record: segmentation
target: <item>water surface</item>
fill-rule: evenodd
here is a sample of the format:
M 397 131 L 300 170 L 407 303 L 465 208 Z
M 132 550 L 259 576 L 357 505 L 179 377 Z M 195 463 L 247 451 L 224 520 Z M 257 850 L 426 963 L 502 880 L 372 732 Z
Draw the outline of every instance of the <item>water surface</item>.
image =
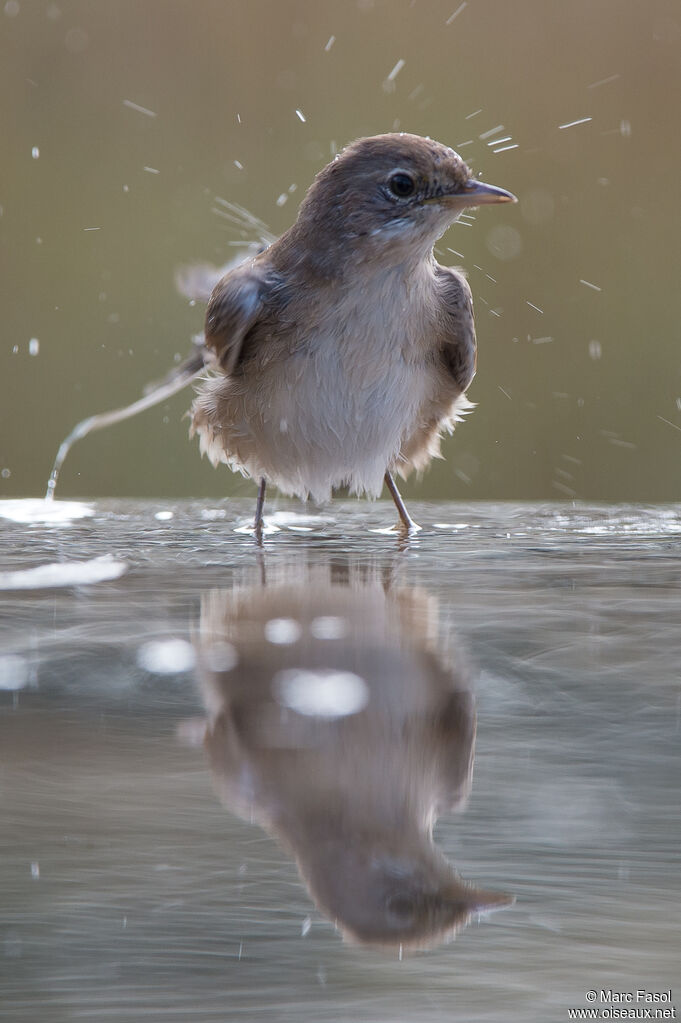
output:
M 0 507 L 2 548 L 1 717 L 0 1000 L 7 1020 L 335 1020 L 564 1020 L 589 989 L 672 990 L 678 974 L 679 733 L 680 510 L 678 506 L 627 507 L 431 504 L 409 506 L 424 531 L 405 547 L 385 532 L 395 513 L 387 503 L 337 502 L 317 516 L 284 501 L 269 510 L 275 526 L 261 551 L 237 527 L 247 522 L 251 503 L 119 502 L 53 506 L 50 522 L 41 503 L 5 502 Z M 351 583 L 364 600 L 407 599 L 422 611 L 419 643 L 465 668 L 478 709 L 475 766 L 467 807 L 439 817 L 434 843 L 466 880 L 516 897 L 515 905 L 469 923 L 453 941 L 419 953 L 348 943 L 315 905 L 288 851 L 257 824 L 221 805 L 201 738 L 208 708 L 191 664 L 209 594 L 271 593 L 283 580 L 296 585 L 307 576 Z

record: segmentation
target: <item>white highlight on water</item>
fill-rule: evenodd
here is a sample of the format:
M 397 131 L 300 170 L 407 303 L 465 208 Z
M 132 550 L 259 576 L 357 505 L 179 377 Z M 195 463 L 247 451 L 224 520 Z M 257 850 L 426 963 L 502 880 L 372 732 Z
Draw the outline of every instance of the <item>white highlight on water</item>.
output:
M 203 508 L 200 512 L 200 517 L 207 521 L 212 521 L 225 519 L 227 516 L 226 510 L 222 508 L 215 509 L 209 508 Z
M 177 638 L 151 641 L 141 646 L 137 652 L 137 664 L 148 672 L 156 674 L 174 674 L 190 671 L 195 665 L 195 652 L 191 644 L 185 640 Z
M 115 560 L 109 556 L 102 556 L 87 561 L 57 562 L 26 569 L 0 573 L 0 590 L 20 590 L 54 588 L 88 585 L 118 578 L 127 570 L 127 563 Z
M 29 664 L 25 658 L 16 654 L 5 654 L 0 656 L 0 690 L 16 692 L 26 687 L 29 680 Z
M 364 679 L 354 673 L 330 668 L 318 669 L 294 668 L 277 672 L 273 679 L 273 692 L 280 703 L 302 715 L 332 719 L 351 715 L 359 712 L 367 705 L 369 697 L 368 687 Z
M 264 631 L 266 640 L 271 643 L 277 645 L 291 645 L 298 641 L 302 633 L 302 629 L 300 623 L 291 618 L 276 618 L 268 621 L 265 625 Z
M 94 511 L 91 506 L 78 502 L 60 501 L 56 502 L 40 499 L 18 499 L 0 501 L 0 518 L 24 524 L 43 524 L 70 525 L 73 520 L 94 516 Z
M 334 516 L 323 514 L 308 514 L 282 510 L 273 512 L 268 518 L 269 522 L 278 527 L 288 529 L 292 529 L 303 526 L 322 526 L 326 524 L 335 522 Z

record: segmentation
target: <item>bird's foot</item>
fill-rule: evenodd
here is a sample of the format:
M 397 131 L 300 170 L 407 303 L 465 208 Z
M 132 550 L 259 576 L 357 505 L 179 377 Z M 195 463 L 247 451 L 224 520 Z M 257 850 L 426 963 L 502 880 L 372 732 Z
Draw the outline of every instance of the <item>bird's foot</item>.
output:
M 415 537 L 423 528 L 412 520 L 407 524 L 401 520 L 388 527 L 380 528 L 371 531 L 383 535 L 396 535 L 401 538 L 405 538 L 410 539 Z
M 262 521 L 256 525 L 252 521 L 235 527 L 234 532 L 240 534 L 253 536 L 257 541 L 261 541 L 264 536 L 273 534 L 280 531 L 279 527 L 269 522 Z

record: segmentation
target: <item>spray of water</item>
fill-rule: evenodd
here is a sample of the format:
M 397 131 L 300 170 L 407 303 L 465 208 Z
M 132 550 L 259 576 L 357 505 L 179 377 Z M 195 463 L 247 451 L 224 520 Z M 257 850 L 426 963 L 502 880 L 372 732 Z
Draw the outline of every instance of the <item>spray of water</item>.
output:
M 202 340 L 196 344 L 196 350 L 179 366 L 173 369 L 169 375 L 156 384 L 150 386 L 144 396 L 127 406 L 91 416 L 79 422 L 60 444 L 48 482 L 45 500 L 50 502 L 54 497 L 59 474 L 66 458 L 75 442 L 95 431 L 121 422 L 159 404 L 184 388 L 205 369 L 205 350 Z

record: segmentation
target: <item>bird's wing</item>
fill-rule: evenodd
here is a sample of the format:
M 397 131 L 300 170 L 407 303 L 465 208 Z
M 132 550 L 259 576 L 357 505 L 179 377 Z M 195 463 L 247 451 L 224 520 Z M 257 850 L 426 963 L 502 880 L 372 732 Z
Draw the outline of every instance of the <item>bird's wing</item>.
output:
M 475 697 L 468 691 L 456 690 L 450 693 L 446 703 L 441 706 L 435 722 L 433 747 L 439 751 L 438 766 L 438 789 L 435 810 L 437 815 L 463 808 L 469 795 L 472 781 L 476 727 Z
M 470 288 L 464 276 L 455 269 L 436 265 L 436 278 L 440 301 L 438 322 L 443 363 L 460 392 L 464 392 L 470 384 L 475 374 L 476 366 L 476 342 L 472 296 Z
M 264 251 L 267 246 L 264 240 L 250 243 L 227 263 L 220 267 L 206 263 L 195 263 L 182 265 L 177 268 L 175 275 L 175 285 L 180 293 L 191 300 L 207 303 L 213 291 L 222 278 Z
M 252 262 L 240 266 L 225 275 L 214 288 L 207 308 L 205 326 L 205 344 L 215 355 L 221 369 L 228 375 L 232 373 L 239 362 L 244 341 L 256 325 L 264 310 L 267 290 L 267 283 L 262 269 Z

